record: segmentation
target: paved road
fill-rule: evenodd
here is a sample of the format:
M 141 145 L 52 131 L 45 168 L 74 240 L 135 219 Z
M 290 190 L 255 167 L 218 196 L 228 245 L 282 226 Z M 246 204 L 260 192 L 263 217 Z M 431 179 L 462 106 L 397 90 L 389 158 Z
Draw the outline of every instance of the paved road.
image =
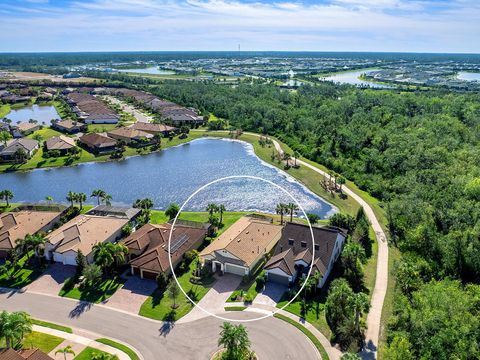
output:
M 9 311 L 24 310 L 37 318 L 86 330 L 130 344 L 138 350 L 146 360 L 168 359 L 173 360 L 189 360 L 208 359 L 216 351 L 219 329 L 222 321 L 213 317 L 209 317 L 186 324 L 177 324 L 170 326 L 166 323 L 159 322 L 113 310 L 103 306 L 91 305 L 68 299 L 27 292 L 20 293 L 5 292 L 0 294 L 0 308 Z M 245 323 L 249 333 L 253 349 L 262 360 L 318 359 L 318 353 L 309 340 L 296 328 L 280 320 L 273 318 L 269 318 L 259 321 Z M 258 315 L 241 312 L 230 315 L 238 319 L 258 317 Z
M 152 122 L 154 118 L 145 114 L 141 111 L 130 105 L 112 96 L 106 96 L 104 97 L 113 103 L 113 104 L 117 104 L 121 106 L 122 110 L 134 116 L 138 122 Z

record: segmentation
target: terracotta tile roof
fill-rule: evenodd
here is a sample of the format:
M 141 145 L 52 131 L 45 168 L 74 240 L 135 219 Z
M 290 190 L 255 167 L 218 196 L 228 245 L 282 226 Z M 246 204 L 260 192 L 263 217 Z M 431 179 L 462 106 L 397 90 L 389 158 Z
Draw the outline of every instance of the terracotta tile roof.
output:
M 46 148 L 49 150 L 66 150 L 71 149 L 75 147 L 75 140 L 72 138 L 62 135 L 58 136 L 55 136 L 50 138 L 46 140 Z
M 26 211 L 10 212 L 0 214 L 0 249 L 11 249 L 15 247 L 16 240 L 25 238 L 26 234 L 32 234 L 36 233 L 44 228 L 49 226 L 60 214 L 60 212 L 34 211 L 24 210 Z
M 79 141 L 91 147 L 96 147 L 100 148 L 105 147 L 112 147 L 116 145 L 117 144 L 117 140 L 111 138 L 104 134 L 100 133 L 91 133 L 83 135 L 79 139 Z
M 16 125 L 18 129 L 22 132 L 28 131 L 36 128 L 40 126 L 39 124 L 35 123 L 26 122 L 22 122 Z
M 176 128 L 162 124 L 158 124 L 141 122 L 137 122 L 132 125 L 131 124 L 131 128 L 138 130 L 149 132 L 167 132 L 176 130 Z
M 22 350 L 16 351 L 11 348 L 5 349 L 0 350 L 0 360 L 54 360 L 39 349 L 32 349 Z
M 146 139 L 152 139 L 153 135 L 147 132 L 138 130 L 134 128 L 128 127 L 122 127 L 109 131 L 107 134 L 111 137 L 115 138 L 118 137 L 131 139 L 135 140 Z
M 86 215 L 79 215 L 52 232 L 47 237 L 48 242 L 55 247 L 55 252 L 62 253 L 70 250 L 74 251 L 81 250 L 86 256 L 90 253 L 94 245 L 105 241 L 122 228 L 126 224 L 128 223 L 128 219 L 109 217 Z
M 168 239 L 170 234 L 171 224 L 146 224 L 128 237 L 122 242 L 132 251 L 141 252 L 141 255 L 130 261 L 130 265 L 149 271 L 160 273 L 169 269 Z M 176 224 L 172 234 L 171 247 L 171 252 L 172 264 L 176 264 L 180 260 L 184 253 L 192 249 L 197 243 L 205 238 L 206 230 L 202 228 L 195 228 Z
M 214 255 L 214 251 L 225 250 L 238 258 L 244 262 L 246 266 L 250 266 L 260 255 L 265 253 L 265 249 L 280 236 L 282 226 L 256 220 L 246 217 L 242 217 L 201 252 L 201 256 Z
M 55 127 L 56 126 L 69 130 L 76 128 L 81 128 L 86 126 L 85 124 L 78 122 L 70 120 L 63 120 L 55 123 Z

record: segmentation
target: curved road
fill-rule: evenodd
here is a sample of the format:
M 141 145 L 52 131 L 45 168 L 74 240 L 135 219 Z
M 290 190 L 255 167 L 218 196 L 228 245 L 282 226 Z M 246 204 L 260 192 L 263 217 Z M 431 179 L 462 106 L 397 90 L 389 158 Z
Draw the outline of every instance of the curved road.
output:
M 27 292 L 10 292 L 2 291 L 0 295 L 0 308 L 9 311 L 25 310 L 36 318 L 77 328 L 83 329 L 122 341 L 131 345 L 139 351 L 145 360 L 167 359 L 172 360 L 189 360 L 208 359 L 218 348 L 217 343 L 222 321 L 213 317 L 206 318 L 185 324 L 176 324 L 171 327 L 166 323 L 151 320 L 110 309 L 104 306 L 92 305 L 74 300 Z M 319 358 L 318 352 L 310 341 L 297 329 L 284 321 L 273 318 L 269 318 L 259 321 L 245 323 L 252 343 L 252 348 L 262 360 L 296 359 L 300 358 L 310 360 Z M 232 318 L 251 318 L 259 315 L 243 312 L 231 313 Z

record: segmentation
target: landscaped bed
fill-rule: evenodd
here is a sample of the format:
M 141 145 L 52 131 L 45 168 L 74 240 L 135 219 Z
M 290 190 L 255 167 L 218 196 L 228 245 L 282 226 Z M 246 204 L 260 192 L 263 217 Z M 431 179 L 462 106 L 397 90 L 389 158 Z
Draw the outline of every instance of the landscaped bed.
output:
M 38 278 L 44 271 L 46 269 L 42 266 L 34 266 L 30 264 L 27 265 L 27 256 L 25 255 L 18 261 L 17 265 L 14 270 L 10 270 L 0 276 L 0 287 L 15 288 L 22 288 L 28 285 Z M 32 251 L 30 257 L 33 253 Z
M 94 354 L 102 354 L 109 355 L 109 354 L 100 350 L 95 349 L 90 347 L 87 347 L 75 357 L 74 360 L 91 360 Z
M 71 278 L 66 280 L 64 285 L 59 294 L 59 296 L 95 303 L 99 303 L 104 301 L 113 295 L 118 289 L 122 287 L 126 280 L 118 276 L 114 276 L 103 280 L 99 283 L 89 287 L 89 286 L 82 287 L 76 284 L 72 287 L 71 281 L 72 282 Z

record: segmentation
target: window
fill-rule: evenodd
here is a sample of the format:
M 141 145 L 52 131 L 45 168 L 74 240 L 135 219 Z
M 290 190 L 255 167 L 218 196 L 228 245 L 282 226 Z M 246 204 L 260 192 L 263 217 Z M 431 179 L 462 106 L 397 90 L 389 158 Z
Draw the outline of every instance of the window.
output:
M 306 241 L 301 241 L 301 246 L 302 248 L 306 248 L 307 244 Z
M 315 247 L 315 251 L 319 251 L 319 245 L 317 244 L 315 244 L 314 249 Z
M 289 238 L 288 243 L 290 246 L 294 245 L 294 239 L 290 239 Z

